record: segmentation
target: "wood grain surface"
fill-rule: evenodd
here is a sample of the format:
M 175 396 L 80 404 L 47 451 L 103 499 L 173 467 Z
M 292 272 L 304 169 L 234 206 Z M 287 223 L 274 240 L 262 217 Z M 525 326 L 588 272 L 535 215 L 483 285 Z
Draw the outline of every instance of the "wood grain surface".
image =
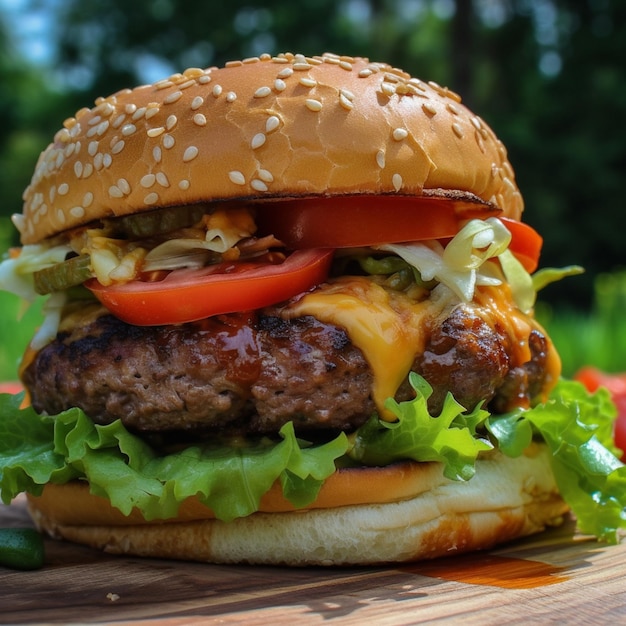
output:
M 610 547 L 576 534 L 574 520 L 568 520 L 564 526 L 492 551 L 403 566 L 338 569 L 316 568 L 289 569 L 273 567 L 227 566 L 111 556 L 68 543 L 46 540 L 46 564 L 40 571 L 20 572 L 0 568 L 0 624 L 157 624 L 161 626 L 208 624 L 374 624 L 378 625 L 455 623 L 470 624 L 626 624 L 626 543 Z M 0 505 L 0 527 L 31 525 L 22 499 L 9 506 Z

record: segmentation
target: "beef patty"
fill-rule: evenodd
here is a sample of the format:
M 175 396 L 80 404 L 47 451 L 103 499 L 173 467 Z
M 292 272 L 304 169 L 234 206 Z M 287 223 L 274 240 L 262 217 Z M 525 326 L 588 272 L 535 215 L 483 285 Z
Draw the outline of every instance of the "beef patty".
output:
M 371 395 L 372 372 L 361 351 L 353 345 L 343 329 L 308 316 L 287 321 L 272 312 L 224 315 L 177 326 L 140 327 L 129 325 L 106 313 L 59 335 L 38 353 L 22 375 L 36 411 L 54 414 L 76 405 L 82 409 L 97 423 L 106 424 L 119 417 L 129 429 L 137 431 L 202 431 L 214 433 L 275 433 L 290 419 L 299 433 L 318 429 L 353 430 L 365 422 L 375 410 Z M 469 308 L 455 308 L 444 322 L 427 331 L 426 349 L 416 357 L 413 369 L 424 376 L 435 389 L 429 406 L 436 415 L 448 390 L 469 410 L 484 398 L 502 411 L 521 398 L 531 398 L 540 392 L 545 377 L 546 337 L 534 330 L 530 343 L 532 360 L 521 367 L 510 367 L 506 337 L 492 328 Z M 409 398 L 412 392 L 406 380 L 395 395 L 398 402 Z

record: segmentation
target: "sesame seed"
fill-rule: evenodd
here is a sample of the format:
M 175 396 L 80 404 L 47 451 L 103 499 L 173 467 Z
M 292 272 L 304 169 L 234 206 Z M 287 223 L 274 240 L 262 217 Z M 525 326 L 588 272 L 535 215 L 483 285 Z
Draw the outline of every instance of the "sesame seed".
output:
M 112 158 L 110 154 L 108 153 L 107 153 L 103 155 L 103 166 L 106 168 L 110 167 L 112 163 Z
M 280 118 L 277 116 L 273 115 L 269 117 L 268 118 L 266 122 L 266 132 L 269 133 L 277 129 L 280 125 Z
M 145 119 L 148 120 L 150 119 L 159 112 L 159 108 L 158 105 L 154 105 L 156 106 L 149 106 L 145 114 Z
M 83 167 L 82 178 L 85 179 L 89 177 L 93 173 L 93 169 L 94 169 L 91 163 L 85 163 Z
M 103 164 L 103 159 L 104 155 L 101 153 L 97 153 L 94 158 L 94 166 L 98 171 L 102 168 Z
M 403 180 L 401 175 L 397 173 L 393 175 L 392 179 L 392 183 L 396 191 L 400 190 L 403 184 Z
M 384 149 L 380 149 L 376 154 L 376 162 L 380 169 L 384 169 L 385 165 L 386 157 Z
M 387 82 L 383 82 L 382 84 L 381 82 L 381 90 L 383 94 L 389 97 L 390 97 L 395 94 L 396 90 L 396 89 L 395 85 Z
M 93 126 L 99 124 L 101 121 L 101 117 L 102 116 L 96 115 L 89 120 L 88 123 L 89 126 Z
M 198 113 L 194 115 L 193 120 L 194 123 L 199 126 L 205 126 L 207 122 L 205 115 L 201 114 L 202 113 Z
M 348 100 L 353 101 L 355 97 L 353 93 L 351 91 L 342 88 L 339 93 Z
M 61 183 L 58 187 L 57 191 L 59 195 L 63 196 L 66 195 L 69 191 L 69 185 L 66 183 Z
M 53 202 L 56 195 L 56 186 L 54 185 L 53 184 L 50 188 L 48 193 L 50 202 Z
M 126 195 L 130 194 L 131 190 L 130 186 L 127 180 L 123 178 L 119 178 L 117 182 L 117 187 Z
M 460 139 L 464 137 L 464 132 L 462 128 L 459 124 L 455 122 L 455 123 L 452 124 L 452 129 L 455 135 Z
M 277 77 L 282 79 L 283 78 L 287 78 L 291 76 L 294 72 L 294 70 L 290 67 L 284 67 L 279 73 L 278 71 Z
M 64 128 L 59 131 L 56 134 L 54 138 L 56 142 L 67 143 L 71 138 L 69 131 Z
M 94 196 L 92 192 L 86 192 L 84 196 L 82 202 L 82 206 L 86 208 L 90 206 L 93 202 L 94 198 Z
M 116 185 L 111 185 L 108 190 L 109 196 L 110 196 L 114 198 L 122 198 L 124 194 L 122 192 Z
M 130 115 L 134 113 L 136 111 L 137 107 L 136 105 L 132 103 L 129 103 L 125 105 L 125 110 L 126 114 Z
M 179 189 L 183 190 L 184 191 L 188 190 L 190 186 L 190 181 L 186 179 L 182 179 L 178 184 Z
M 160 147 L 161 146 L 154 146 L 152 154 L 153 154 L 153 158 L 156 163 L 160 163 L 162 158 L 162 151 Z
M 448 102 L 447 104 L 447 108 L 451 113 L 455 115 L 459 115 L 460 111 L 458 107 L 452 102 Z
M 136 132 L 137 129 L 135 125 L 131 124 L 127 124 L 122 127 L 121 131 L 122 135 L 127 136 L 129 136 Z
M 215 97 L 218 97 L 222 92 L 223 91 L 222 87 L 218 84 L 217 84 L 213 87 L 212 91 L 212 95 Z
M 365 68 L 361 70 L 360 70 L 358 74 L 359 78 L 365 78 L 370 76 L 375 72 L 369 68 Z
M 66 220 L 66 218 L 65 214 L 62 209 L 58 209 L 57 212 L 57 218 L 60 223 L 64 224 Z
M 305 77 L 300 78 L 299 83 L 304 86 L 307 87 L 312 88 L 317 86 L 317 81 L 307 76 L 303 76 Z
M 266 135 L 263 133 L 258 133 L 252 138 L 251 145 L 252 149 L 256 149 L 260 147 L 265 143 L 266 139 Z
M 293 69 L 296 71 L 305 71 L 310 70 L 312 66 L 308 62 L 304 61 L 300 62 L 295 62 L 293 65 Z
M 422 108 L 426 114 L 432 116 L 436 115 L 437 111 L 436 107 L 432 104 L 428 102 L 426 102 L 422 104 Z
M 164 98 L 163 103 L 166 104 L 172 104 L 178 101 L 182 95 L 182 91 L 175 91 L 170 94 Z
M 159 199 L 159 195 L 155 192 L 151 192 L 144 197 L 144 203 L 147 205 L 152 205 L 157 203 Z
M 187 147 L 183 155 L 183 162 L 188 162 L 194 159 L 198 156 L 199 151 L 197 147 L 195 146 L 191 146 Z
M 401 141 L 407 138 L 408 136 L 408 132 L 406 129 L 402 128 L 395 128 L 392 133 L 393 139 L 397 141 Z
M 342 94 L 341 93 L 339 100 L 342 107 L 347 110 L 351 110 L 355 107 L 354 106 L 353 102 L 347 98 Z
M 191 108 L 192 110 L 196 110 L 202 106 L 204 102 L 204 100 L 201 96 L 198 96 L 194 97 L 191 103 Z
M 140 180 L 140 182 L 141 186 L 145 188 L 149 188 L 153 186 L 156 181 L 156 176 L 153 174 L 148 174 L 143 176 Z
M 198 77 L 197 81 L 201 84 L 206 84 L 210 82 L 212 80 L 210 76 L 205 74 L 205 75 Z
M 147 110 L 146 107 L 141 107 L 134 112 L 131 119 L 134 121 L 138 121 L 140 119 L 145 115 Z
M 268 190 L 266 183 L 259 179 L 253 179 L 250 183 L 251 186 L 254 190 L 263 192 Z
M 306 107 L 310 110 L 314 112 L 319 112 L 322 108 L 322 104 L 320 101 L 313 99 L 306 99 L 305 102 Z
M 79 206 L 75 206 L 70 209 L 70 213 L 73 217 L 77 218 L 81 218 L 85 216 L 85 211 L 83 207 Z
M 178 120 L 176 115 L 169 115 L 166 121 L 166 128 L 168 131 L 173 129 L 172 128 L 176 125 Z
M 114 120 L 111 124 L 112 127 L 117 129 L 121 126 L 127 116 L 124 114 L 119 114 Z
M 158 90 L 160 90 L 173 86 L 173 83 L 168 79 L 164 79 L 157 82 L 152 85 Z
M 352 64 L 350 62 L 346 61 L 341 61 L 338 66 L 345 70 L 351 71 L 353 68 Z
M 166 149 L 170 149 L 174 146 L 175 142 L 175 141 L 174 137 L 170 134 L 165 134 L 163 138 L 163 145 Z
M 156 137 L 160 135 L 165 131 L 165 127 L 156 127 L 148 130 L 147 133 L 148 137 L 152 138 Z
M 263 86 L 259 88 L 254 92 L 254 97 L 257 98 L 262 98 L 267 96 L 270 95 L 271 91 L 270 87 L 264 86 Z
M 178 86 L 180 90 L 183 90 L 195 85 L 196 83 L 195 79 L 191 79 L 186 81 L 179 84 Z
M 118 154 L 124 149 L 125 143 L 123 140 L 118 140 L 112 148 L 111 151 L 113 155 Z
M 156 175 L 156 180 L 159 185 L 165 188 L 169 187 L 170 185 L 169 180 L 166 175 L 166 174 L 162 172 L 158 172 Z
M 88 154 L 93 157 L 97 153 L 98 147 L 98 141 L 94 140 L 95 141 L 91 141 L 88 145 Z
M 270 183 L 274 181 L 274 178 L 270 171 L 264 169 L 260 169 L 259 171 L 258 169 L 258 175 L 259 179 L 263 181 L 263 182 Z
M 231 103 L 235 101 L 237 99 L 237 95 L 235 92 L 231 91 L 226 94 L 226 98 L 227 102 Z
M 274 87 L 276 91 L 281 92 L 285 90 L 287 85 L 286 84 L 282 79 L 276 79 L 274 83 Z
M 186 69 L 185 69 L 183 73 L 184 76 L 190 78 L 198 78 L 198 77 L 203 75 L 204 70 L 200 68 L 195 67 L 191 67 Z
M 244 185 L 245 183 L 245 178 L 242 172 L 233 170 L 235 171 L 230 171 L 228 175 L 231 182 L 238 185 Z

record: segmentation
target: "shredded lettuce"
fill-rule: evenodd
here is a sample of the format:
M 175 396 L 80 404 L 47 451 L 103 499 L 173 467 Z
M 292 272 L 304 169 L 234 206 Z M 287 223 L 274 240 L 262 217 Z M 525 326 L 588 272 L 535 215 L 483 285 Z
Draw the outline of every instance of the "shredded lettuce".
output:
M 283 427 L 277 440 L 262 439 L 234 445 L 193 446 L 174 453 L 159 455 L 149 445 L 126 430 L 119 420 L 107 426 L 95 425 L 80 409 L 72 409 L 55 416 L 40 416 L 32 408 L 19 408 L 24 395 L 0 394 L 0 496 L 6 504 L 21 491 L 39 495 L 46 483 L 63 483 L 73 480 L 87 480 L 93 493 L 109 499 L 111 504 L 127 515 L 135 507 L 148 519 L 174 517 L 182 501 L 194 495 L 211 508 L 219 519 L 230 520 L 257 511 L 262 495 L 278 480 L 286 498 L 299 508 L 313 502 L 324 480 L 339 466 L 350 464 L 384 465 L 402 459 L 441 462 L 445 476 L 462 481 L 471 480 L 481 452 L 497 447 L 508 456 L 519 456 L 534 438 L 544 439 L 552 453 L 552 468 L 561 493 L 574 512 L 582 532 L 592 534 L 605 541 L 616 542 L 620 531 L 626 530 L 626 466 L 617 459 L 612 432 L 616 411 L 605 389 L 590 395 L 580 383 L 560 381 L 547 403 L 496 417 L 480 407 L 468 412 L 449 394 L 439 416 L 430 416 L 427 405 L 432 389 L 421 377 L 411 373 L 410 380 L 417 397 L 401 404 L 389 399 L 387 406 L 398 418 L 393 424 L 374 417 L 349 437 L 342 434 L 328 442 L 312 444 L 297 439 L 291 422 Z
M 499 285 L 506 281 L 510 285 L 515 302 L 522 311 L 529 312 L 535 304 L 536 292 L 532 278 L 509 249 L 511 234 L 500 219 L 494 218 L 483 220 L 475 219 L 468 222 L 452 239 L 445 247 L 437 241 L 379 245 L 376 249 L 394 253 L 418 271 L 424 282 L 435 280 L 452 290 L 461 301 L 468 302 L 472 300 L 476 287 L 480 285 Z M 499 259 L 499 266 L 492 259 Z

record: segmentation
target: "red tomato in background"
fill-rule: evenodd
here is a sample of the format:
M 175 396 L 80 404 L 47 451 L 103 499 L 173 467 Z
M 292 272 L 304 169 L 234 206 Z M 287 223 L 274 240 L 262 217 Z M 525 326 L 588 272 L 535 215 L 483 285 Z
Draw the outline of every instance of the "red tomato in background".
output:
M 17 382 L 0 382 L 0 393 L 16 394 L 21 392 L 24 389 L 21 383 Z
M 622 457 L 622 461 L 626 462 L 626 373 L 614 374 L 607 373 L 590 366 L 583 368 L 577 372 L 574 378 L 582 383 L 590 392 L 594 392 L 601 386 L 608 389 L 617 408 L 618 415 L 615 425 L 614 437 L 617 447 L 624 451 Z

